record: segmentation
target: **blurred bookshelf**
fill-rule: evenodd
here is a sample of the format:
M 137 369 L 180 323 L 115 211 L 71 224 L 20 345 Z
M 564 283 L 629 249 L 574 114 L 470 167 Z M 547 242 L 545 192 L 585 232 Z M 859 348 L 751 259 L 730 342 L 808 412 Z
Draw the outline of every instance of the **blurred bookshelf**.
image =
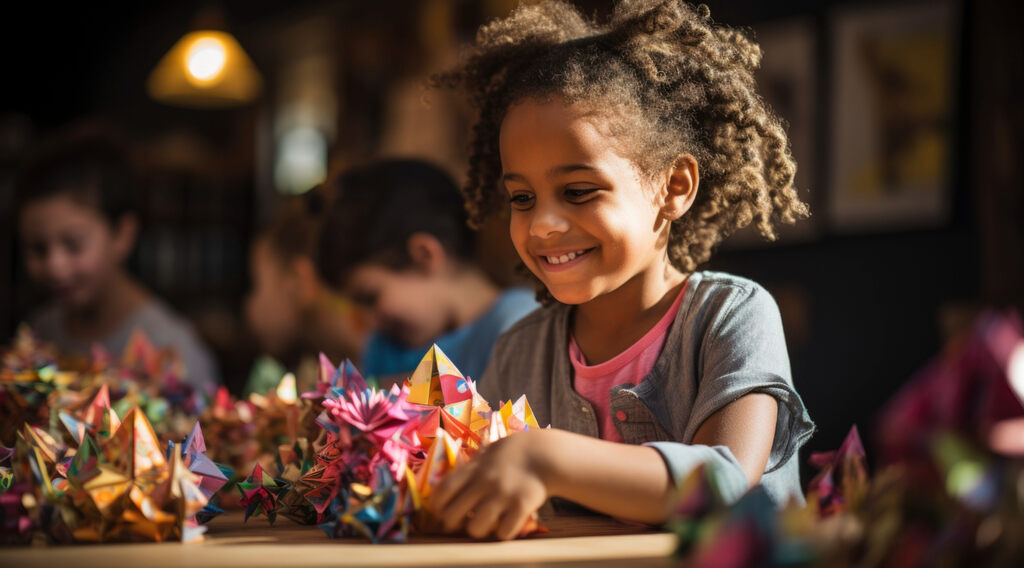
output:
M 248 248 L 254 229 L 254 195 L 251 178 L 191 170 L 182 167 L 150 167 L 142 180 L 143 203 L 141 212 L 144 225 L 132 266 L 141 281 L 188 319 L 213 351 L 219 362 L 222 380 L 232 388 L 240 385 L 248 371 L 249 354 L 238 351 L 249 343 L 238 339 L 244 335 L 241 304 L 249 287 Z

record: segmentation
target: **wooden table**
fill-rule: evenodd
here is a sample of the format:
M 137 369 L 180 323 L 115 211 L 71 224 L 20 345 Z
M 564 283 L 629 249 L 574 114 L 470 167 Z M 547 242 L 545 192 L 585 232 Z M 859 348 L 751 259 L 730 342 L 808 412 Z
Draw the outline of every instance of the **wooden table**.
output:
M 233 510 L 211 522 L 204 543 L 118 544 L 70 546 L 42 548 L 0 548 L 0 567 L 86 568 L 143 568 L 215 566 L 219 568 L 236 567 L 325 566 L 616 566 L 627 565 L 631 568 L 664 567 L 673 565 L 669 557 L 675 545 L 675 537 L 671 534 L 620 523 L 606 517 L 566 515 L 544 516 L 543 521 L 550 531 L 545 534 L 507 542 L 476 541 L 465 538 L 415 536 L 406 544 L 369 544 L 366 540 L 346 539 L 331 540 L 317 527 L 297 525 L 281 517 L 273 528 L 262 518 L 253 518 L 244 526 L 241 511 Z

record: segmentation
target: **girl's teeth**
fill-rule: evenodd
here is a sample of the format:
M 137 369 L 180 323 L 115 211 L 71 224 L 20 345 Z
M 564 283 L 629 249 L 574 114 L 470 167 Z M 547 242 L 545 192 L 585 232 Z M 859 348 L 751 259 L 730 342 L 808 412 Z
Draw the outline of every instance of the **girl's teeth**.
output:
M 566 254 L 559 257 L 554 257 L 550 256 L 546 257 L 547 261 L 552 264 L 556 265 L 564 263 L 574 259 L 583 254 L 584 251 L 579 251 Z

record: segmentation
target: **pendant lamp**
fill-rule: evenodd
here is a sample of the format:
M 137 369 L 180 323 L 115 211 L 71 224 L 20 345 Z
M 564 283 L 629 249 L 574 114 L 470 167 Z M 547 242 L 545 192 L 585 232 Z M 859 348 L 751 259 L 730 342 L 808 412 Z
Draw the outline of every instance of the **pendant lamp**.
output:
M 224 29 L 222 14 L 217 10 L 208 8 L 197 17 L 192 31 L 185 34 L 164 56 L 150 74 L 147 84 L 147 92 L 153 99 L 169 105 L 194 108 L 222 108 L 244 105 L 256 99 L 261 90 L 263 81 L 256 67 L 236 39 Z

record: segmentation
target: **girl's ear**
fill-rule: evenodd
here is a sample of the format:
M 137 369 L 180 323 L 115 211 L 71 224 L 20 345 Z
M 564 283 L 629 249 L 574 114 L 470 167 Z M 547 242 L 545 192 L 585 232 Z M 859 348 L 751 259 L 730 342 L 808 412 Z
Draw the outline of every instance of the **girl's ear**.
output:
M 699 169 L 696 159 L 688 154 L 682 154 L 666 173 L 666 182 L 663 191 L 663 200 L 661 204 L 661 216 L 669 221 L 675 221 L 684 215 L 692 206 L 696 196 L 699 184 Z
M 131 254 L 134 248 L 138 234 L 139 228 L 138 218 L 135 214 L 129 213 L 122 216 L 113 226 L 113 243 L 115 256 L 119 262 L 124 262 Z
M 442 243 L 433 235 L 423 232 L 418 232 L 410 235 L 407 245 L 409 256 L 413 263 L 414 268 L 422 274 L 431 275 L 441 272 L 447 268 L 449 261 L 447 253 Z

